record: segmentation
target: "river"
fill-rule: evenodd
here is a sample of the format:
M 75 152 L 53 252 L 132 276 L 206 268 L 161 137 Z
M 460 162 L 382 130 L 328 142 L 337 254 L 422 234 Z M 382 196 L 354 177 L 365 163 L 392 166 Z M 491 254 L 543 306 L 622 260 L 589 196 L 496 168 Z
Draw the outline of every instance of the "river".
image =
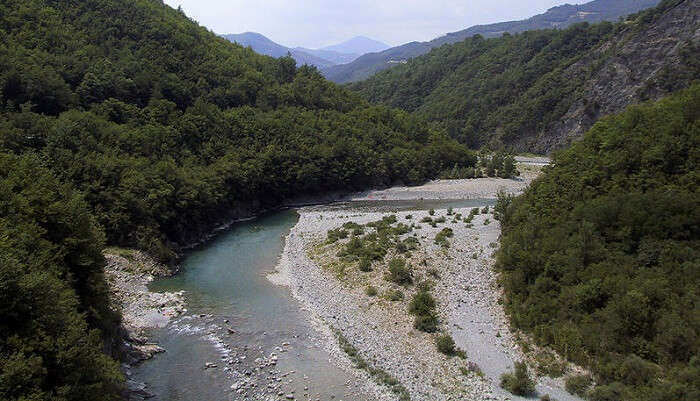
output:
M 277 399 L 277 394 L 294 394 L 299 400 L 304 393 L 313 398 L 358 401 L 372 399 L 363 393 L 355 377 L 337 366 L 323 347 L 323 337 L 310 325 L 310 317 L 291 296 L 287 288 L 273 285 L 265 275 L 274 270 L 284 245 L 284 238 L 297 221 L 297 213 L 291 209 L 266 215 L 258 219 L 237 224 L 214 240 L 188 254 L 181 265 L 181 272 L 175 276 L 155 281 L 150 286 L 151 291 L 185 291 L 188 311 L 164 328 L 152 331 L 150 337 L 168 351 L 133 368 L 133 379 L 147 383 L 156 400 L 190 401 L 201 400 Z M 456 201 L 389 201 L 349 202 L 317 207 L 391 210 L 469 207 L 493 203 L 493 200 L 477 199 Z M 230 386 L 246 382 L 255 384 L 255 389 L 237 392 Z M 278 360 L 275 365 L 264 366 L 274 352 Z M 204 368 L 207 363 L 217 364 L 216 368 Z

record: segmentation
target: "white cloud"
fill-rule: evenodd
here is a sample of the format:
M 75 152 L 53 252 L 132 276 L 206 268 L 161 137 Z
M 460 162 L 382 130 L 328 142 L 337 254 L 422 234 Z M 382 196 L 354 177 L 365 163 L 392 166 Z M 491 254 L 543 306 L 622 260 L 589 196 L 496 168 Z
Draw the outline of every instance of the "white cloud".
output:
M 188 15 L 217 33 L 236 33 L 251 31 L 262 33 L 277 42 L 289 46 L 320 47 L 342 41 L 358 35 L 363 35 L 395 45 L 417 40 L 423 41 L 479 24 L 526 18 L 544 11 L 550 7 L 565 3 L 583 3 L 589 0 L 348 0 L 344 1 L 310 0 L 165 0 L 166 4 L 176 7 L 181 6 Z

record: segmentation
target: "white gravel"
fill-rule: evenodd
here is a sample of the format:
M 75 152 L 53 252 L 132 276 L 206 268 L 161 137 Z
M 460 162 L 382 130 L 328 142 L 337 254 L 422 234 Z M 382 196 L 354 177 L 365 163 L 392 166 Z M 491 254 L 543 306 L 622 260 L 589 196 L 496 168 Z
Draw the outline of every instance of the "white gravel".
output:
M 327 266 L 336 260 L 334 245 L 319 246 L 325 240 L 327 231 L 349 221 L 363 224 L 380 219 L 390 213 L 366 212 L 311 207 L 299 209 L 299 221 L 286 238 L 285 247 L 276 272 L 268 277 L 275 283 L 288 286 L 294 296 L 315 316 L 316 326 L 330 337 L 333 330 L 337 330 L 356 348 L 364 359 L 394 376 L 409 390 L 412 400 L 493 400 L 524 399 L 508 393 L 499 387 L 499 375 L 512 369 L 514 362 L 524 358 L 510 331 L 507 318 L 499 302 L 503 292 L 497 285 L 492 254 L 497 246 L 501 227 L 492 214 L 475 216 L 470 229 L 461 221 L 452 224 L 452 216 L 446 216 L 447 221 L 434 228 L 418 221 L 428 215 L 428 211 L 403 211 L 397 214 L 398 222 L 419 224 L 421 228 L 403 236 L 417 234 L 421 246 L 410 258 L 417 279 L 428 278 L 427 269 L 438 269 L 439 277 L 432 291 L 437 300 L 442 328 L 452 335 L 457 345 L 468 353 L 466 362 L 457 357 L 448 358 L 437 352 L 434 343 L 435 335 L 417 331 L 413 327 L 413 317 L 407 313 L 407 305 L 415 289 L 411 287 L 404 288 L 404 301 L 391 302 L 378 296 L 368 297 L 364 291 L 367 284 L 376 287 L 381 295 L 384 290 L 397 287 L 381 278 L 386 265 L 373 265 L 373 273 L 360 273 L 353 264 L 342 276 Z M 418 194 L 427 199 L 469 199 L 494 197 L 500 188 L 515 194 L 522 191 L 535 176 L 537 169 L 525 169 L 530 172 L 521 180 L 482 179 L 472 180 L 435 181 L 420 187 L 391 189 L 360 194 L 352 199 L 385 199 L 392 200 L 419 199 Z M 537 389 L 540 395 L 549 394 L 560 401 L 579 399 L 563 391 L 562 379 L 555 380 L 545 377 L 538 379 Z M 450 227 L 455 232 L 448 250 L 433 243 L 435 234 L 445 227 Z M 467 361 L 478 363 L 484 374 L 483 378 L 473 374 L 463 375 L 458 368 L 466 366 Z M 334 341 L 328 341 L 329 351 L 339 360 L 343 360 L 343 352 Z M 383 388 L 373 387 L 378 399 L 395 399 Z M 453 210 L 467 216 L 470 208 Z M 446 215 L 446 210 L 437 210 L 434 217 Z M 411 220 L 404 219 L 407 214 L 413 215 Z M 427 266 L 419 264 L 425 258 Z

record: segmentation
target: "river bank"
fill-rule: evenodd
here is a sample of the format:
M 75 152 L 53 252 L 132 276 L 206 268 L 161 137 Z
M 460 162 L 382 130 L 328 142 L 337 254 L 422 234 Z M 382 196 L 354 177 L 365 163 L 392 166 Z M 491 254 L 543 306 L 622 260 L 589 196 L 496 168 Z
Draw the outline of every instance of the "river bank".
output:
M 165 350 L 148 338 L 147 330 L 164 327 L 174 318 L 186 312 L 184 292 L 149 292 L 148 286 L 154 279 L 174 275 L 176 271 L 162 264 L 140 251 L 115 248 L 109 248 L 104 251 L 106 261 L 105 276 L 110 292 L 112 308 L 120 311 L 122 317 L 120 353 L 123 361 L 122 370 L 127 378 L 127 398 L 148 398 L 153 395 L 146 390 L 146 384 L 131 380 L 131 368 Z
M 276 271 L 268 277 L 275 283 L 287 286 L 298 301 L 312 312 L 318 329 L 339 336 L 343 347 L 333 344 L 328 351 L 341 355 L 347 343 L 369 367 L 397 380 L 413 400 L 494 400 L 521 399 L 500 388 L 499 375 L 513 369 L 514 361 L 527 360 L 533 368 L 533 352 L 524 353 L 520 345 L 524 343 L 517 333 L 512 333 L 501 304 L 503 294 L 497 283 L 493 254 L 498 245 L 500 226 L 491 212 L 483 209 L 466 224 L 464 218 L 470 214 L 472 208 L 436 209 L 432 215 L 428 210 L 385 212 L 317 207 L 299 209 L 300 219 L 287 236 L 284 250 Z M 414 283 L 431 280 L 442 332 L 451 334 L 457 346 L 466 352 L 467 358 L 448 357 L 435 351 L 436 335 L 415 330 L 412 316 L 407 313 L 409 301 L 416 290 L 415 286 L 400 287 L 385 280 L 387 264 L 372 264 L 372 272 L 361 272 L 356 264 L 343 262 L 336 256 L 350 240 L 344 239 L 330 245 L 327 240 L 327 232 L 351 223 L 363 226 L 393 215 L 397 221 L 411 226 L 411 230 L 398 239 L 416 238 L 419 246 L 405 260 L 413 268 Z M 376 200 L 463 199 L 494 198 L 499 191 L 516 194 L 524 189 L 536 177 L 539 165 L 528 165 L 519 179 L 509 180 L 488 178 L 469 180 L 436 180 L 419 187 L 401 187 L 358 194 L 352 200 Z M 548 394 L 561 401 L 579 399 L 563 390 L 563 380 L 542 375 L 537 381 L 538 395 Z M 449 247 L 443 247 L 434 241 L 437 234 L 448 227 L 452 234 Z M 390 301 L 386 295 L 398 290 L 404 293 L 403 299 Z M 367 289 L 370 285 L 378 295 L 369 296 Z M 391 250 L 385 260 L 399 255 Z M 421 223 L 429 218 L 441 224 Z

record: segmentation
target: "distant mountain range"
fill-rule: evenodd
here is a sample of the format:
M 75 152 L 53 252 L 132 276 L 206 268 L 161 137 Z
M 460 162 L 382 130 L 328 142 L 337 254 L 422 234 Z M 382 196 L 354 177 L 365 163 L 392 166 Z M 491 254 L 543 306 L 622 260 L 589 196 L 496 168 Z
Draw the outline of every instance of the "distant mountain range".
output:
M 551 8 L 546 12 L 524 20 L 474 26 L 464 30 L 447 34 L 428 42 L 412 42 L 377 52 L 366 54 L 347 64 L 323 68 L 324 73 L 328 79 L 338 83 L 354 82 L 365 79 L 377 72 L 399 64 L 404 64 L 408 59 L 428 53 L 432 49 L 445 44 L 460 42 L 469 37 L 479 34 L 485 37 L 495 37 L 507 32 L 512 34 L 530 30 L 543 29 L 564 28 L 576 23 L 585 22 L 593 23 L 604 21 L 614 21 L 619 18 L 657 5 L 660 0 L 595 0 L 581 5 L 573 5 L 567 4 Z
M 289 54 L 296 60 L 298 65 L 308 64 L 316 66 L 322 69 L 335 65 L 348 63 L 367 53 L 381 51 L 389 48 L 389 46 L 381 42 L 362 36 L 355 37 L 347 41 L 337 44 L 318 49 L 310 49 L 301 47 L 291 48 L 281 45 L 271 40 L 260 33 L 249 32 L 238 34 L 227 34 L 222 36 L 226 39 L 244 46 L 249 46 L 258 53 L 275 57 L 282 57 Z

